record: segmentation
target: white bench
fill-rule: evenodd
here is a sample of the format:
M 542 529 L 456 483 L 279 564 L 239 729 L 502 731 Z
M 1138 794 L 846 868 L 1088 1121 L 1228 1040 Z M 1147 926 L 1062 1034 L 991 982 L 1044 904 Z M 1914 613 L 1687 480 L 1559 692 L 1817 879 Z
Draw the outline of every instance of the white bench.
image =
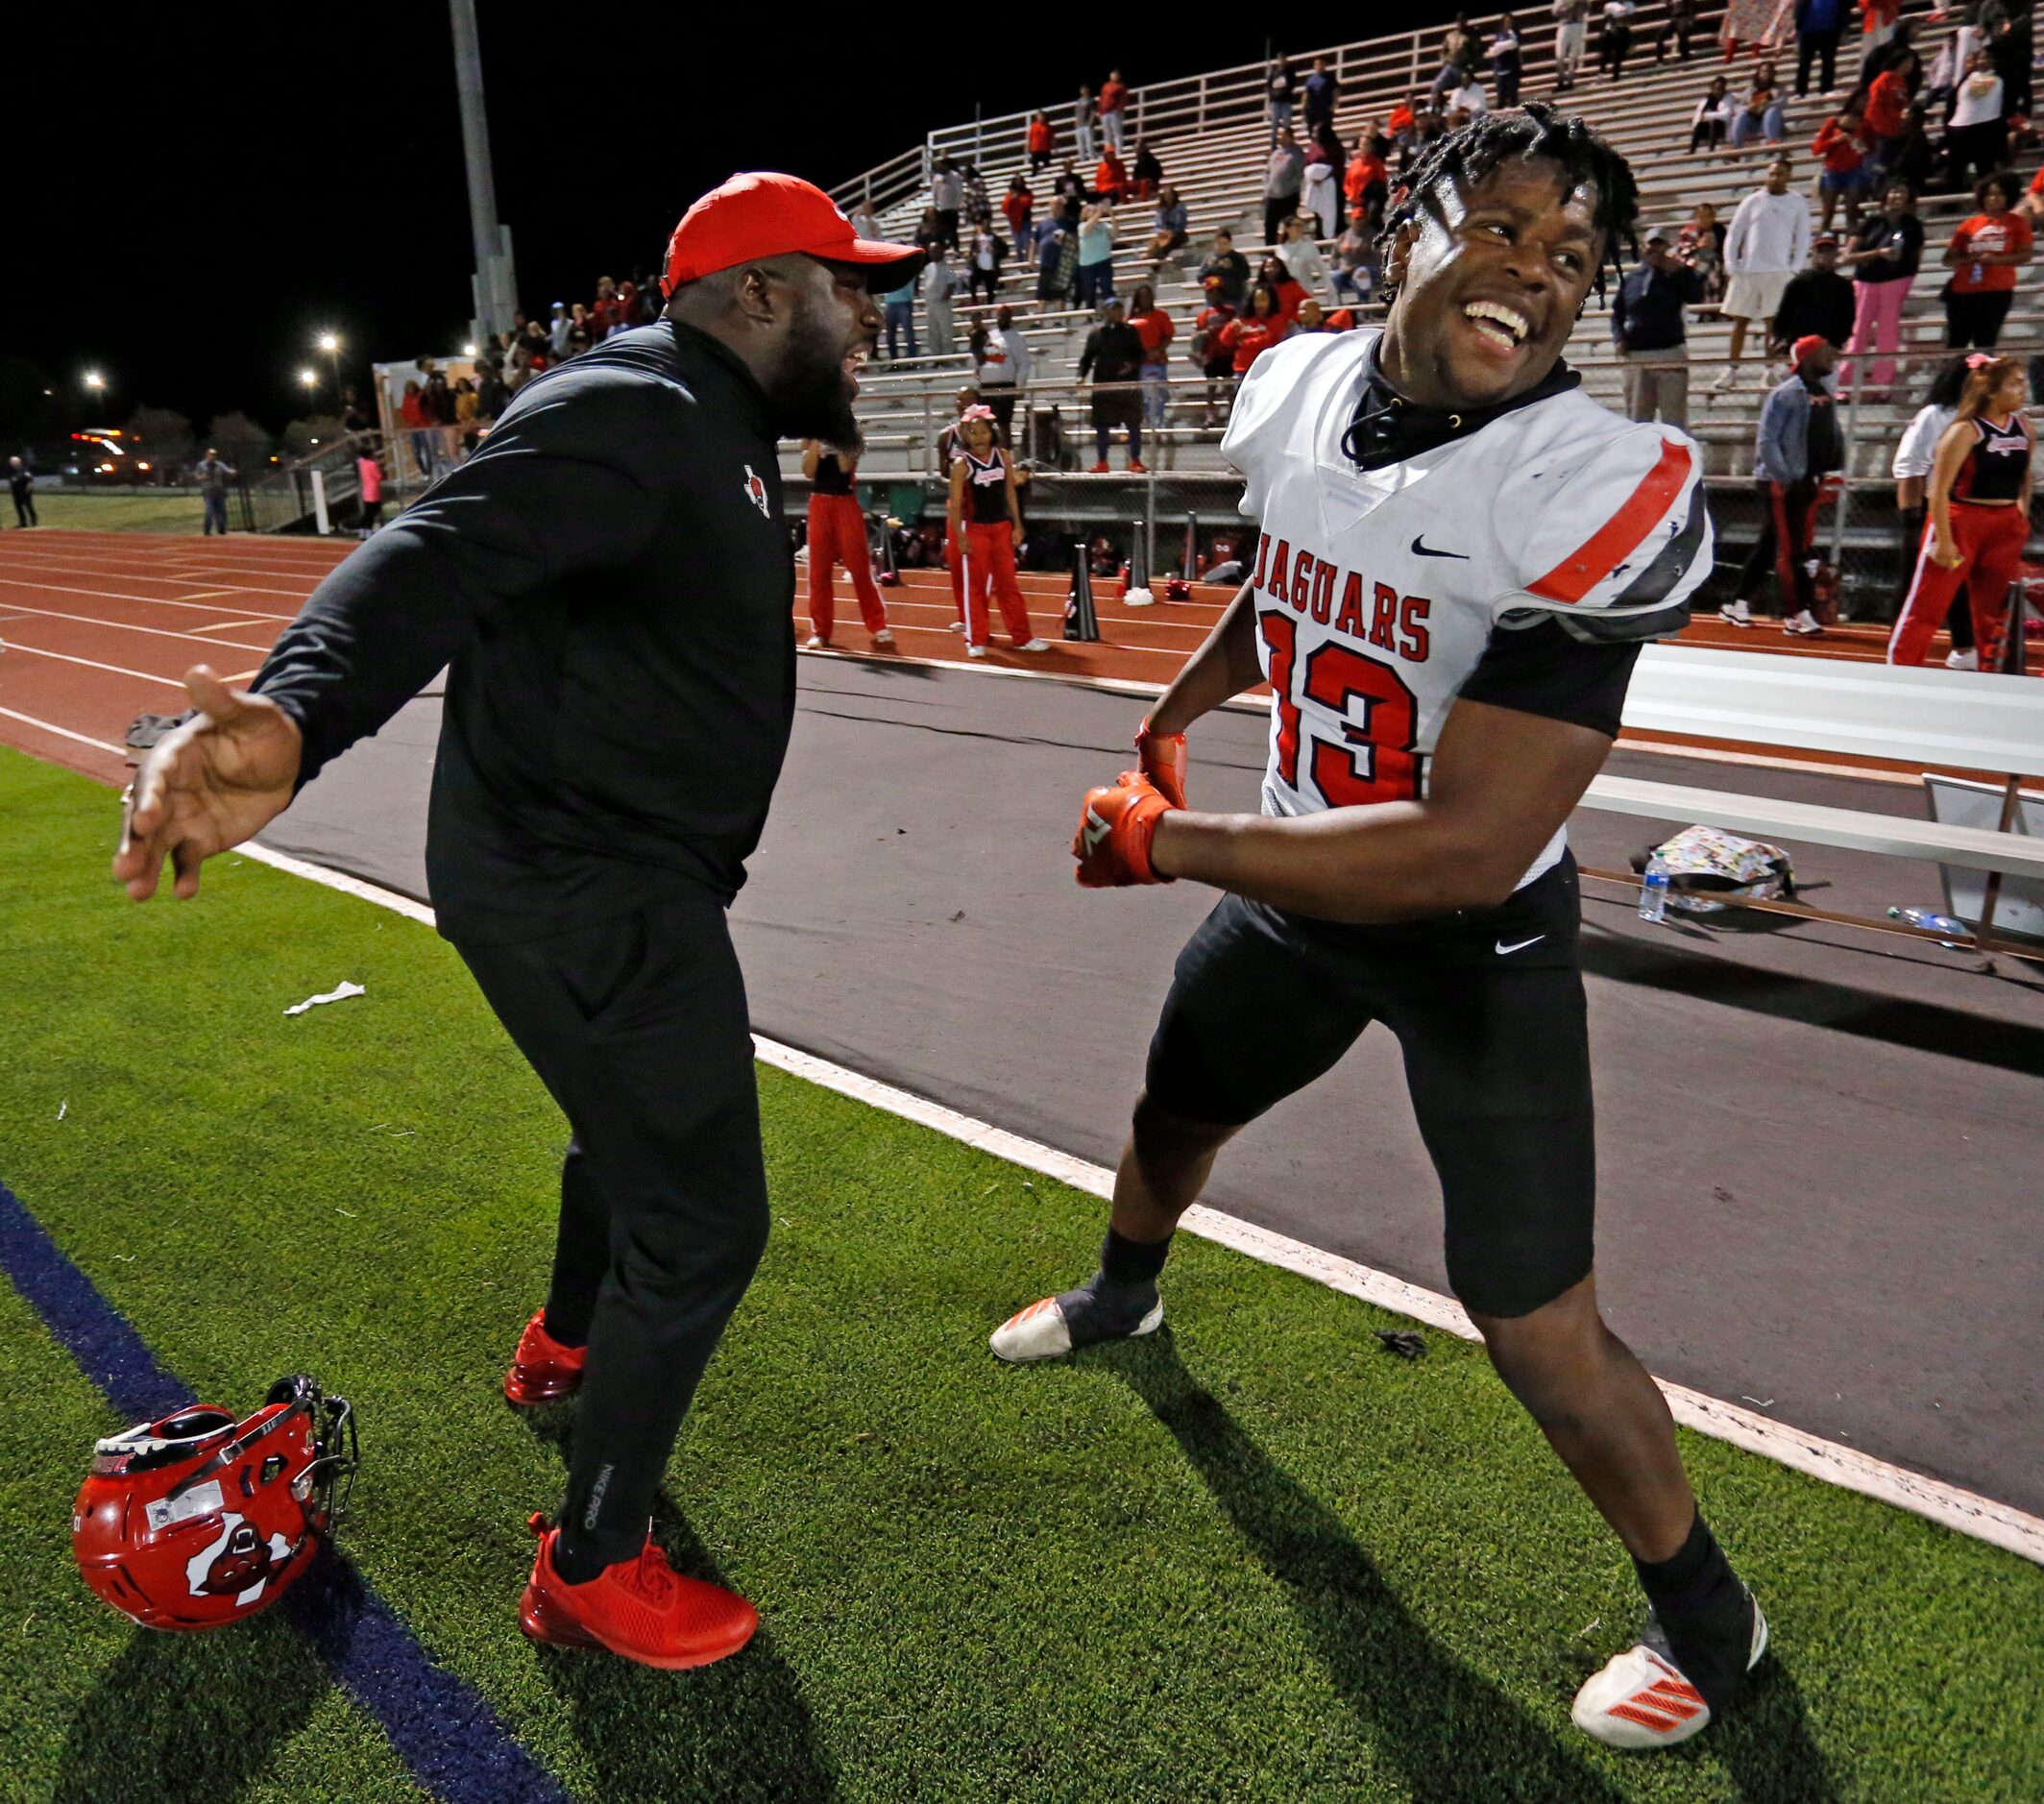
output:
M 2025 676 L 1898 668 L 1820 658 L 1655 645 L 1642 651 L 1621 719 L 1628 729 L 1783 747 L 1873 756 L 1920 766 L 2005 773 L 2004 826 L 2014 820 L 2020 780 L 2044 777 L 2044 687 Z M 1938 862 L 1991 873 L 1987 894 L 1990 911 L 2003 874 L 2044 877 L 2044 840 L 2017 834 L 1704 788 L 1602 775 L 1591 784 L 1583 804 L 1609 812 L 1714 825 L 1744 834 Z M 1778 912 L 1889 929 L 1891 923 L 1787 904 L 1767 904 Z M 1588 872 L 1614 881 L 1634 881 L 1617 873 Z M 1996 939 L 1998 950 L 2021 950 Z

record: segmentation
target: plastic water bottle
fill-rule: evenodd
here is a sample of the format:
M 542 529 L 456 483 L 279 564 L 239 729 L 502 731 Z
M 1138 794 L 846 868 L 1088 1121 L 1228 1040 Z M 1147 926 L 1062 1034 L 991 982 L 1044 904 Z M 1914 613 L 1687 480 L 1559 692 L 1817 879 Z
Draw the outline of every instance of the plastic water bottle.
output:
M 1667 862 L 1657 850 L 1651 857 L 1643 874 L 1639 908 L 1640 919 L 1657 924 L 1665 918 L 1670 884 L 1670 872 Z
M 1890 907 L 1887 911 L 1888 916 L 1929 933 L 1950 938 L 1963 938 L 1970 935 L 1971 929 L 1958 919 L 1936 912 L 1916 908 Z

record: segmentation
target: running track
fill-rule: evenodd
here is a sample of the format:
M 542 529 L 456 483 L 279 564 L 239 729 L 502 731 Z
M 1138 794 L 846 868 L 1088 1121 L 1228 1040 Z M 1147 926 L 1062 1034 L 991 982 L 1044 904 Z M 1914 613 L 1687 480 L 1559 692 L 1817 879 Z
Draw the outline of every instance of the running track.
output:
M 216 539 L 36 528 L 0 536 L 0 742 L 108 782 L 126 781 L 120 746 L 129 722 L 142 713 L 175 713 L 186 704 L 180 677 L 187 666 L 205 660 L 232 683 L 252 677 L 277 636 L 324 575 L 353 549 L 353 542 L 240 536 Z M 1024 575 L 1023 586 L 1051 650 L 1027 658 L 997 644 L 987 664 L 1084 680 L 1163 684 L 1209 630 L 1230 592 L 1202 585 L 1191 601 L 1131 610 L 1106 582 L 1095 587 L 1102 644 L 1070 644 L 1058 638 L 1066 583 L 1061 577 Z M 946 579 L 940 573 L 910 572 L 901 589 L 885 592 L 902 658 L 949 663 L 965 661 Z M 1743 633 L 1713 621 L 1692 625 L 1682 642 L 1879 662 L 1886 635 L 1879 627 L 1842 627 L 1819 642 L 1788 641 L 1771 626 Z M 867 642 L 847 585 L 840 576 L 836 646 L 864 655 Z M 806 573 L 798 573 L 796 624 L 807 637 Z M 1875 768 L 1878 760 L 1823 760 Z

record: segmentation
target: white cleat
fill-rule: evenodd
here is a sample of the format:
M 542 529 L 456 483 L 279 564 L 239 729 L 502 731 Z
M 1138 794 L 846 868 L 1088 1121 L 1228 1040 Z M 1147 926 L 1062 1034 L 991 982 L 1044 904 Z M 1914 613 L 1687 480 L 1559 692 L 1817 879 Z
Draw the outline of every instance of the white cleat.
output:
M 1060 1357 L 1073 1351 L 1073 1342 L 1061 1306 L 1056 1297 L 1047 1297 L 1028 1306 L 1003 1324 L 989 1338 L 990 1350 L 1005 1362 L 1023 1363 Z M 1160 1299 L 1140 1320 L 1129 1337 L 1139 1337 L 1155 1332 L 1163 1321 L 1163 1305 Z
M 1576 1727 L 1607 1745 L 1629 1751 L 1642 1751 L 1674 1746 L 1707 1728 L 1713 1715 L 1710 1706 L 1665 1653 L 1642 1643 L 1617 1656 L 1579 1689 L 1570 1711 Z M 1757 1664 L 1766 1648 L 1768 1632 L 1765 1621 L 1756 1603 L 1747 1670 Z

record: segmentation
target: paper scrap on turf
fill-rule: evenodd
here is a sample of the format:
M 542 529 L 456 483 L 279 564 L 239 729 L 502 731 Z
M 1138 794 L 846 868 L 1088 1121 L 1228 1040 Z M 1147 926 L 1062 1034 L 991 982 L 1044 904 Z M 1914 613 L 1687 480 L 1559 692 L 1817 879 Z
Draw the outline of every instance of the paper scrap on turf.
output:
M 365 986 L 345 981 L 332 990 L 312 996 L 282 1011 L 287 1016 L 301 1014 L 314 1007 L 336 1002 L 366 993 Z

